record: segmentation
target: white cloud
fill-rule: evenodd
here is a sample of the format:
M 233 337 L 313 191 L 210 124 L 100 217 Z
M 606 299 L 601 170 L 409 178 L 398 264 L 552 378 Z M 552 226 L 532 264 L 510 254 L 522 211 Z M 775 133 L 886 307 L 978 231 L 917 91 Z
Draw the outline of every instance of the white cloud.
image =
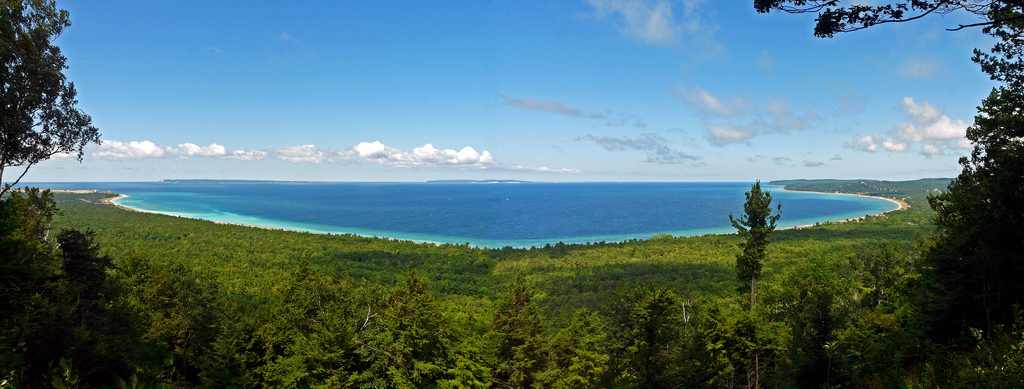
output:
M 495 160 L 489 150 L 479 151 L 472 147 L 467 146 L 457 150 L 453 149 L 440 149 L 428 143 L 409 151 L 405 151 L 386 145 L 379 141 L 360 142 L 349 150 L 343 151 L 337 154 L 344 158 L 356 158 L 390 165 L 401 166 L 448 165 L 468 165 L 485 166 L 494 164 Z
M 933 60 L 925 59 L 909 59 L 901 64 L 898 73 L 902 76 L 908 78 L 929 78 L 939 71 L 941 67 L 939 63 Z
M 529 167 L 519 165 L 511 166 L 498 164 L 490 151 L 467 146 L 456 149 L 436 147 L 430 143 L 408 150 L 404 150 L 389 146 L 380 141 L 360 142 L 348 149 L 337 151 L 323 149 L 313 144 L 309 144 L 284 147 L 269 151 L 254 149 L 237 149 L 231 150 L 222 145 L 215 143 L 205 146 L 185 142 L 172 147 L 165 147 L 148 140 L 124 142 L 111 140 L 106 141 L 91 152 L 92 157 L 107 159 L 127 159 L 156 158 L 176 156 L 182 158 L 207 157 L 245 161 L 259 161 L 271 156 L 283 161 L 299 163 L 326 163 L 344 160 L 356 160 L 373 162 L 395 167 L 442 166 L 455 166 L 485 169 L 499 169 L 548 173 L 579 173 L 577 169 L 551 167 L 547 166 Z M 71 158 L 75 155 L 56 155 L 55 158 Z
M 911 97 L 903 97 L 901 105 L 911 122 L 899 125 L 899 134 L 906 139 L 915 141 L 928 140 L 959 140 L 965 137 L 968 124 L 961 120 L 954 120 L 926 102 L 917 102 Z
M 165 156 L 166 150 L 162 147 L 149 140 L 124 142 L 113 140 L 108 140 L 103 142 L 93 151 L 93 156 L 104 159 L 129 159 L 152 158 L 157 158 Z
M 962 120 L 955 120 L 927 102 L 923 101 L 917 101 L 911 97 L 905 97 L 901 100 L 900 107 L 907 118 L 905 122 L 898 125 L 891 130 L 892 138 L 883 139 L 877 135 L 865 135 L 848 143 L 848 147 L 863 151 L 874 152 L 880 147 L 890 152 L 901 152 L 909 150 L 915 145 L 920 144 L 920 154 L 930 157 L 943 154 L 954 149 L 970 149 L 970 143 L 966 138 L 967 123 Z
M 666 0 L 585 0 L 594 9 L 598 17 L 610 17 L 615 18 L 623 34 L 645 42 L 657 44 L 665 44 L 673 42 L 680 27 L 677 23 L 672 4 Z M 696 4 L 690 0 L 687 4 Z
M 853 149 L 872 153 L 877 151 L 879 146 L 874 136 L 870 135 L 864 135 L 847 142 L 846 147 Z
M 183 159 L 197 157 L 220 158 L 252 161 L 264 159 L 268 153 L 260 150 L 247 150 L 243 149 L 229 150 L 223 145 L 216 143 L 203 146 L 188 142 L 171 147 L 162 146 L 148 140 L 123 142 L 114 140 L 109 140 L 96 147 L 90 154 L 94 157 L 104 159 L 130 159 L 157 158 L 175 156 Z
M 186 157 L 196 156 L 205 157 L 210 157 L 225 156 L 227 152 L 226 148 L 222 145 L 212 143 L 206 146 L 201 146 L 191 143 L 183 143 L 174 148 L 166 150 L 172 154 L 177 154 Z
M 885 139 L 881 144 L 884 149 L 888 151 L 895 152 L 901 152 L 906 150 L 908 146 L 907 143 L 903 143 L 895 141 L 891 139 Z
M 402 157 L 401 153 L 399 150 L 389 147 L 378 141 L 371 142 L 361 142 L 352 147 L 352 151 L 360 158 L 371 160 L 396 160 Z
M 739 126 L 721 125 L 712 125 L 708 127 L 708 139 L 712 144 L 720 146 L 735 143 L 742 143 L 746 142 L 754 136 L 754 132 L 747 128 Z
M 521 165 L 515 165 L 511 167 L 510 166 L 509 170 L 520 171 L 525 171 L 543 173 L 573 174 L 581 173 L 579 169 L 569 168 L 557 168 L 545 166 L 534 167 L 530 167 Z
M 857 137 L 846 144 L 847 147 L 853 149 L 872 153 L 878 151 L 880 148 L 886 151 L 893 152 L 901 152 L 906 151 L 909 147 L 907 143 L 902 142 L 889 138 L 883 138 L 877 135 L 865 135 Z
M 246 161 L 251 161 L 262 160 L 266 157 L 268 153 L 264 151 L 258 150 L 248 150 L 241 149 L 233 151 L 229 154 L 223 158 L 232 159 Z
M 281 148 L 274 151 L 276 157 L 279 159 L 290 162 L 313 163 L 322 163 L 325 159 L 325 153 L 312 144 L 306 144 Z

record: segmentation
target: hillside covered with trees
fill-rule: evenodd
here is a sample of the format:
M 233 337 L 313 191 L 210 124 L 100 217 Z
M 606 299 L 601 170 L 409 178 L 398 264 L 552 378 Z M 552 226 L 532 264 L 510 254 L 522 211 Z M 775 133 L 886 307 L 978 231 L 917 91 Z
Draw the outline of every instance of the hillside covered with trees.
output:
M 969 12 L 985 21 L 956 28 L 979 28 L 995 42 L 991 50 L 975 52 L 974 59 L 996 83 L 967 133 L 974 150 L 959 161 L 963 172 L 945 186 L 940 182 L 809 181 L 775 182 L 794 190 L 849 191 L 907 198 L 912 208 L 850 222 L 778 231 L 778 209 L 769 192 L 757 182 L 746 195 L 743 214 L 721 216 L 735 227 L 737 234 L 694 237 L 659 236 L 643 241 L 488 250 L 456 245 L 432 245 L 381 239 L 268 230 L 126 211 L 103 202 L 110 194 L 54 193 L 15 186 L 35 164 L 57 155 L 81 158 L 85 146 L 99 141 L 99 131 L 78 107 L 74 85 L 64 76 L 68 64 L 53 40 L 69 25 L 68 14 L 49 0 L 0 2 L 0 110 L 0 180 L 0 254 L 0 387 L 34 388 L 57 387 L 643 388 L 712 387 L 1019 387 L 1024 380 L 1024 282 L 1024 115 L 1024 3 L 1013 0 L 846 2 L 827 0 L 756 0 L 756 11 L 817 14 L 814 35 L 825 38 L 882 24 L 909 22 L 934 13 Z

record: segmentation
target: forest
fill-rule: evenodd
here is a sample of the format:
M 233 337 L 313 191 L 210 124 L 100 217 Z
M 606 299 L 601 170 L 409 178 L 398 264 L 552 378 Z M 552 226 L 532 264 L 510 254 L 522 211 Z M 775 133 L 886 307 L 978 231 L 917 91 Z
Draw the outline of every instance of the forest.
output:
M 19 264 L 22 283 L 37 276 L 33 302 L 14 326 L 26 353 L 5 356 L 4 362 L 22 366 L 10 380 L 26 387 L 54 386 L 527 387 L 735 387 L 751 385 L 754 375 L 763 387 L 990 385 L 1000 387 L 1020 378 L 1020 348 L 1022 338 L 1014 322 L 989 334 L 975 330 L 971 349 L 930 341 L 919 313 L 923 250 L 935 229 L 921 181 L 891 182 L 894 197 L 906 200 L 911 208 L 858 221 L 771 232 L 756 308 L 751 309 L 733 268 L 743 239 L 739 234 L 692 237 L 659 236 L 649 240 L 585 245 L 555 245 L 531 249 L 478 249 L 460 245 L 430 245 L 375 238 L 269 230 L 129 211 L 102 202 L 113 194 L 26 192 L 13 195 L 9 210 L 20 218 L 53 218 L 29 223 L 42 236 L 57 233 L 57 245 L 38 244 L 34 265 Z M 48 211 L 30 215 L 33 204 Z
M 660 236 L 626 242 L 497 249 L 262 229 L 129 211 L 109 204 L 110 193 L 57 193 L 18 185 L 30 168 L 52 157 L 82 158 L 85 146 L 99 142 L 99 130 L 77 105 L 76 89 L 65 74 L 68 64 L 53 40 L 70 24 L 67 12 L 44 0 L 0 2 L 0 103 L 0 388 L 187 387 L 502 388 L 1020 387 L 1024 380 L 1024 260 L 1024 45 L 1024 6 L 1018 1 L 896 1 L 844 6 L 832 0 L 756 0 L 753 8 L 760 13 L 817 14 L 814 34 L 822 39 L 882 24 L 909 22 L 932 13 L 967 12 L 986 18 L 974 27 L 993 37 L 994 47 L 976 51 L 973 59 L 995 83 L 966 134 L 974 149 L 959 160 L 961 172 L 956 178 L 907 181 L 843 180 L 774 181 L 788 190 L 836 191 L 886 196 L 909 203 L 910 208 L 851 221 L 777 230 L 780 214 L 768 188 L 756 181 L 746 193 L 743 214 L 721 216 L 735 228 L 736 234 L 689 237 Z

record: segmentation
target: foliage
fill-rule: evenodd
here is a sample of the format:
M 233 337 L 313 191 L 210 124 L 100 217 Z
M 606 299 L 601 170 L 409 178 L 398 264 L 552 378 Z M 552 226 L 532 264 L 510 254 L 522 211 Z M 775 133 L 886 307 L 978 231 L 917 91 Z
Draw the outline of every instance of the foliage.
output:
M 829 38 L 838 33 L 852 32 L 884 24 L 910 22 L 933 14 L 940 15 L 956 12 L 962 12 L 986 18 L 983 22 L 962 25 L 949 29 L 954 31 L 974 27 L 996 28 L 1021 22 L 1018 11 L 1024 6 L 1017 0 L 894 0 L 871 3 L 865 3 L 853 1 L 847 2 L 840 0 L 754 0 L 754 7 L 757 12 L 764 13 L 775 11 L 791 13 L 816 13 L 817 17 L 814 32 L 814 36 Z
M 966 134 L 973 146 L 970 156 L 959 159 L 962 171 L 945 192 L 934 194 L 928 200 L 935 213 L 936 231 L 915 267 L 916 272 L 906 284 L 913 286 L 912 306 L 916 322 L 909 327 L 927 332 L 928 347 L 944 355 L 924 363 L 924 385 L 1001 386 L 1013 380 L 1002 381 L 994 371 L 1008 372 L 1020 382 L 1018 372 L 1013 363 L 1020 350 L 1013 348 L 1017 340 L 1006 336 L 1007 327 L 1016 323 L 1016 313 L 1024 298 L 1024 288 L 1019 281 L 1024 274 L 1020 253 L 1024 250 L 1024 191 L 1024 112 L 1024 3 L 1014 0 L 921 0 L 842 5 L 836 0 L 756 0 L 755 9 L 760 12 L 775 10 L 796 13 L 818 13 L 815 35 L 823 37 L 882 24 L 914 20 L 928 15 L 962 11 L 981 17 L 982 21 L 956 27 L 950 30 L 978 27 L 995 42 L 988 52 L 975 48 L 973 59 L 990 78 L 998 83 L 978 109 L 978 114 Z M 999 351 L 981 363 L 970 357 L 965 360 L 962 353 L 971 348 Z M 977 366 L 978 380 L 963 380 L 963 366 Z M 873 277 L 873 291 L 882 292 L 892 279 Z M 883 293 L 875 293 L 876 303 L 886 303 Z
M 547 368 L 536 376 L 539 386 L 562 389 L 577 388 L 600 388 L 603 378 L 608 374 L 611 355 L 610 345 L 614 340 L 610 338 L 605 320 L 596 312 L 586 309 L 580 309 L 575 312 L 570 322 L 552 336 L 548 344 Z
M 750 291 L 750 308 L 755 307 L 756 291 L 756 282 L 760 275 L 766 255 L 769 235 L 774 231 L 780 217 L 781 205 L 773 216 L 771 208 L 772 197 L 770 193 L 761 191 L 760 181 L 754 183 L 751 190 L 745 194 L 744 213 L 740 218 L 729 217 L 731 223 L 743 241 L 741 245 L 742 253 L 736 257 L 736 269 L 737 277 L 740 282 L 740 291 Z
M 1013 307 L 1024 303 L 1024 288 L 1019 281 L 1024 275 L 1024 264 L 1019 259 L 1024 249 L 1024 232 L 1019 227 L 1024 221 L 1024 194 L 1020 190 L 1024 177 L 1024 117 L 1020 110 L 1024 103 L 1022 94 L 1003 88 L 995 90 L 983 104 L 973 126 L 968 130 L 968 137 L 977 144 L 970 157 L 961 159 L 963 171 L 951 185 L 948 192 L 931 198 L 931 202 L 937 213 L 936 224 L 938 228 L 935 243 L 926 258 L 936 293 L 932 296 L 940 301 L 933 317 L 935 335 L 942 339 L 966 335 L 967 328 L 980 328 L 990 333 L 995 325 L 1012 323 Z
M 0 231 L 1 268 L 12 270 L 3 274 L 3 289 L 10 302 L 2 307 L 3 332 L 2 337 L 4 348 L 0 355 L 3 371 L 16 385 L 31 387 L 50 385 L 56 382 L 75 382 L 87 386 L 112 385 L 121 377 L 131 374 L 133 365 L 129 361 L 145 364 L 136 328 L 137 319 L 122 301 L 120 286 L 108 277 L 113 261 L 101 255 L 92 235 L 73 230 L 64 230 L 54 239 L 49 232 L 49 221 L 56 209 L 49 193 L 32 190 L 14 193 L 0 203 L 3 221 Z
M 0 43 L 0 120 L 0 197 L 20 181 L 31 166 L 59 154 L 74 154 L 81 160 L 84 145 L 99 142 L 99 132 L 88 115 L 78 109 L 74 84 L 67 80 L 64 71 L 68 68 L 67 60 L 53 41 L 70 25 L 69 13 L 57 8 L 54 0 L 6 0 L 0 3 Z M 22 173 L 10 184 L 4 184 L 4 171 L 13 167 L 24 167 Z
M 500 302 L 494 317 L 493 327 L 495 340 L 496 364 L 494 379 L 497 386 L 511 388 L 529 388 L 534 386 L 536 375 L 540 373 L 545 366 L 546 362 L 543 350 L 547 348 L 543 334 L 543 320 L 537 305 L 532 301 L 534 290 L 528 287 L 522 279 L 517 279 Z
M 733 387 L 757 384 L 764 387 L 824 384 L 854 386 L 896 386 L 912 382 L 954 382 L 933 380 L 927 367 L 942 362 L 925 358 L 911 305 L 919 278 L 910 244 L 931 231 L 925 207 L 868 218 L 861 221 L 774 232 L 761 280 L 763 303 L 753 312 L 740 308 L 746 304 L 734 294 L 732 260 L 738 253 L 739 236 L 725 235 L 527 249 L 483 250 L 462 246 L 417 244 L 390 240 L 266 230 L 126 211 L 99 202 L 106 194 L 56 194 L 59 209 L 51 228 L 77 226 L 93 230 L 101 255 L 113 259 L 105 274 L 117 290 L 119 311 L 131 314 L 120 321 L 133 324 L 121 343 L 131 358 L 117 374 L 120 382 L 172 386 L 397 387 L 481 388 L 488 387 Z M 85 383 L 84 362 L 65 352 L 51 364 L 44 377 Z M 910 204 L 923 204 L 924 192 L 907 197 Z M 15 227 L 36 233 L 49 229 Z M 56 255 L 56 245 L 40 245 Z

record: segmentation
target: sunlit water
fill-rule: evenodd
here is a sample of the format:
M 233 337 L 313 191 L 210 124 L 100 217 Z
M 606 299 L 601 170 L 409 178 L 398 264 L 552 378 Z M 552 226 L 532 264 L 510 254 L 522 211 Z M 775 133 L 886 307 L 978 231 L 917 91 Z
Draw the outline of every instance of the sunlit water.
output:
M 526 247 L 558 242 L 575 243 L 649 238 L 654 234 L 695 235 L 731 232 L 727 215 L 740 213 L 749 183 L 335 183 L 178 181 L 139 183 L 68 183 L 35 185 L 53 188 L 95 189 L 128 195 L 117 204 L 140 210 L 221 222 L 325 233 L 346 233 L 430 242 L 463 243 L 485 247 Z M 785 191 L 779 187 L 765 186 L 782 206 L 781 226 L 793 226 L 840 220 L 894 210 L 898 205 L 882 199 L 848 195 Z

